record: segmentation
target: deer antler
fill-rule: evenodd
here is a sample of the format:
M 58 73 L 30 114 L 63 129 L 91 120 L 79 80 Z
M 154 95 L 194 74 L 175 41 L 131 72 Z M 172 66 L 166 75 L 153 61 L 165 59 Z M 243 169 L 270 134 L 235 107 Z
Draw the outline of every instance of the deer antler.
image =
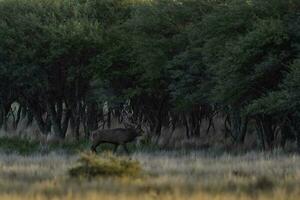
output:
M 124 107 L 121 112 L 121 113 L 123 120 L 124 126 L 127 128 L 133 128 L 137 127 L 137 125 L 131 121 L 134 121 L 132 120 L 133 114 L 133 110 L 126 109 L 125 105 Z

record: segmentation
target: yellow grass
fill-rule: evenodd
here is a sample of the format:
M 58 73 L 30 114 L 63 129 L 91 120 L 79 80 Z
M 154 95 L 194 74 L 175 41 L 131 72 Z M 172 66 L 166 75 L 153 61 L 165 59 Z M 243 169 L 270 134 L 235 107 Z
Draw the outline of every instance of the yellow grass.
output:
M 23 200 L 32 199 L 36 200 L 57 199 L 75 200 L 88 199 L 109 199 L 157 200 L 161 199 L 172 200 L 186 199 L 197 200 L 233 200 L 264 199 L 280 200 L 297 199 L 300 195 L 300 157 L 296 155 L 284 155 L 251 153 L 241 156 L 224 155 L 220 156 L 212 156 L 199 152 L 184 154 L 166 152 L 154 154 L 138 153 L 131 156 L 131 160 L 138 160 L 145 171 L 143 175 L 134 178 L 130 177 L 105 177 L 85 179 L 81 178 L 72 178 L 68 176 L 68 170 L 75 165 L 79 155 L 68 155 L 53 153 L 45 156 L 40 155 L 22 156 L 14 154 L 0 154 L 0 200 Z

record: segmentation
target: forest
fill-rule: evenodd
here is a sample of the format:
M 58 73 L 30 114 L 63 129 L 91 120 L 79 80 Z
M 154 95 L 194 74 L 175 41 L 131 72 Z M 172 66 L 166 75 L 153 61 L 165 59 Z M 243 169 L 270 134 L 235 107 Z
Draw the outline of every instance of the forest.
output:
M 138 199 L 140 194 L 146 199 L 295 199 L 299 196 L 300 174 L 299 156 L 300 148 L 300 0 L 0 0 L 0 198 L 19 200 L 24 195 L 29 199 L 98 199 L 100 194 L 107 199 Z M 97 181 L 83 180 L 75 182 L 65 174 L 78 158 L 80 153 L 89 149 L 91 134 L 95 131 L 124 127 L 127 123 L 138 125 L 143 131 L 143 138 L 138 146 L 130 145 L 130 157 L 138 162 L 131 163 L 134 170 L 140 169 L 139 163 L 147 176 L 139 179 L 131 178 L 118 180 L 101 178 Z M 116 164 L 120 164 L 116 169 L 121 169 L 126 165 L 130 171 L 130 165 L 116 155 L 82 153 L 79 162 L 104 165 L 104 175 L 111 174 Z M 78 168 L 83 173 L 99 172 L 93 168 L 89 170 Z M 24 189 L 22 184 L 28 184 L 28 189 Z M 80 188 L 86 192 L 78 194 Z M 105 165 L 111 161 L 113 165 Z
M 16 130 L 21 119 L 26 119 L 26 128 L 36 122 L 40 133 L 46 135 L 50 133 L 61 139 L 65 138 L 68 128 L 77 140 L 89 136 L 89 132 L 103 126 L 110 128 L 112 118 L 121 122 L 125 116 L 135 123 L 143 124 L 150 137 L 160 138 L 164 126 L 173 131 L 178 127 L 182 127 L 185 137 L 195 139 L 210 134 L 210 129 L 214 128 L 216 118 L 222 119 L 220 126 L 224 136 L 231 138 L 234 144 L 244 144 L 248 134 L 254 135 L 257 149 L 272 149 L 276 146 L 284 146 L 287 140 L 295 142 L 300 150 L 299 98 L 300 76 L 299 46 L 300 42 L 300 18 L 299 14 L 300 2 L 296 0 L 253 0 L 249 1 L 205 0 L 184 0 L 180 1 L 162 0 L 145 1 L 133 0 L 46 0 L 1 0 L 0 8 L 0 126 L 3 131 Z M 206 120 L 206 132 L 202 129 Z

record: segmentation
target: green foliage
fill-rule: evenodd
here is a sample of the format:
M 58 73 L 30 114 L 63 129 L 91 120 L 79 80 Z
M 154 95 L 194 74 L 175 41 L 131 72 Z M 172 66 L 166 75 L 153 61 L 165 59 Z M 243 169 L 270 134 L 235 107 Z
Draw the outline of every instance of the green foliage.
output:
M 23 155 L 30 154 L 37 152 L 38 152 L 39 146 L 39 142 L 31 141 L 24 139 L 13 137 L 1 137 L 0 140 L 0 151 L 8 153 L 15 152 Z
M 72 142 L 52 143 L 48 144 L 41 144 L 39 141 L 35 140 L 30 140 L 25 138 L 23 139 L 19 137 L 0 137 L 0 150 L 1 152 L 10 153 L 14 152 L 17 153 L 24 155 L 34 154 L 54 152 L 61 151 L 70 154 L 78 153 L 79 151 L 83 151 L 89 149 L 89 141 L 85 140 L 78 141 Z
M 86 150 L 90 148 L 90 142 L 87 140 L 81 140 L 79 141 L 69 141 L 71 142 L 66 141 L 61 143 L 51 143 L 44 146 L 45 147 L 47 148 L 44 148 L 41 145 L 40 148 L 41 148 L 40 151 L 43 149 L 45 151 L 46 149 L 46 152 L 44 153 L 55 151 L 61 151 L 65 152 L 69 154 L 74 154 L 79 152 L 82 151 Z
M 79 161 L 79 165 L 74 167 L 69 170 L 70 177 L 83 177 L 92 178 L 104 176 L 114 176 L 118 177 L 123 176 L 139 176 L 142 171 L 140 164 L 136 161 L 129 160 L 128 158 L 123 158 L 114 156 L 111 154 L 102 154 L 99 156 L 89 153 L 82 153 Z
M 261 11 L 261 4 L 255 1 L 251 4 L 241 1 L 225 8 L 217 9 L 217 12 L 213 12 L 204 19 L 204 26 L 208 26 L 208 31 L 204 31 L 205 37 L 205 42 L 203 50 L 205 55 L 205 59 L 210 67 L 214 75 L 214 86 L 212 92 L 212 99 L 219 103 L 230 105 L 236 105 L 243 106 L 253 100 L 270 91 L 277 87 L 281 80 L 281 75 L 286 68 L 286 63 L 291 55 L 289 51 L 289 37 L 284 24 L 283 19 L 273 17 L 276 13 L 269 14 Z M 274 6 L 273 12 L 281 13 L 281 7 Z M 213 23 L 213 27 L 208 25 Z
M 43 144 L 36 140 L 30 140 L 25 138 L 15 137 L 0 137 L 0 152 L 10 153 L 15 152 L 23 155 L 36 154 L 41 154 L 39 153 L 46 154 L 52 152 L 63 152 L 69 154 L 76 154 L 79 152 L 85 151 L 90 149 L 90 141 L 82 139 L 78 141 L 65 141 L 58 143 L 53 143 L 49 142 L 48 144 Z M 144 141 L 141 145 L 132 144 L 128 144 L 127 146 L 130 152 L 154 152 L 160 150 L 157 146 L 152 144 L 149 142 Z M 113 150 L 113 146 L 109 144 L 102 144 L 100 148 L 102 152 Z M 122 151 L 122 149 L 120 146 L 118 153 Z
M 254 121 L 257 132 L 267 136 L 270 147 L 274 139 L 274 127 L 282 127 L 280 122 L 297 121 L 295 117 L 300 110 L 299 77 L 300 33 L 299 1 L 269 0 L 235 0 L 183 0 L 178 1 L 164 0 L 142 1 L 120 0 L 73 0 L 69 1 L 59 0 L 52 1 L 30 0 L 2 0 L 0 5 L 0 126 L 5 123 L 12 103 L 17 102 L 32 116 L 44 134 L 53 130 L 59 137 L 64 138 L 69 121 L 79 138 L 79 125 L 82 121 L 86 130 L 97 128 L 89 126 L 94 116 L 104 119 L 102 106 L 106 102 L 113 113 L 120 113 L 123 105 L 129 102 L 137 120 L 141 120 L 150 127 L 151 131 L 160 136 L 161 126 L 168 126 L 170 117 L 190 130 L 199 130 L 202 119 L 212 119 L 215 113 L 220 113 L 227 117 L 229 129 L 234 139 L 243 142 L 249 121 Z M 191 120 L 194 127 L 187 127 Z M 183 119 L 189 114 L 190 120 Z M 96 127 L 99 120 L 95 118 Z M 300 146 L 300 134 L 298 140 Z M 88 109 L 98 107 L 93 110 Z

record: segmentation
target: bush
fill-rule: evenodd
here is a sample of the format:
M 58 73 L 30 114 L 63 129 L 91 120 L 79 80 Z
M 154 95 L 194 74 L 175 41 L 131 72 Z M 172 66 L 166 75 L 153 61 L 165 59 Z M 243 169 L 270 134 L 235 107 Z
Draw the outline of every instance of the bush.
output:
M 32 140 L 25 138 L 21 138 L 16 136 L 12 137 L 4 136 L 0 138 L 0 152 L 9 153 L 18 153 L 22 155 L 26 155 L 36 153 L 48 153 L 52 151 L 63 151 L 67 153 L 72 154 L 79 152 L 77 151 L 82 151 L 88 148 L 89 148 L 89 141 L 87 140 L 83 140 L 71 142 L 64 141 L 64 142 L 57 144 L 51 144 L 53 143 L 48 144 L 44 143 L 44 144 L 37 140 Z
M 69 170 L 69 175 L 72 177 L 85 177 L 89 178 L 103 176 L 114 176 L 118 177 L 123 176 L 138 176 L 142 170 L 140 165 L 138 161 L 133 161 L 126 158 L 118 157 L 111 154 L 101 154 L 100 156 L 90 153 L 82 153 L 78 165 L 74 167 Z
M 90 148 L 90 144 L 88 140 L 82 139 L 78 141 L 64 141 L 58 144 L 57 143 L 51 144 L 51 143 L 47 145 L 49 153 L 51 151 L 63 150 L 61 151 L 63 151 L 70 154 L 79 153 L 77 152 L 83 151 Z
M 253 184 L 249 185 L 251 186 L 249 187 L 253 189 L 251 190 L 269 191 L 272 190 L 275 186 L 275 184 L 273 180 L 265 176 L 261 176 L 263 177 L 258 177 Z
M 25 139 L 14 137 L 0 137 L 0 151 L 7 153 L 15 152 L 20 154 L 23 155 L 29 154 L 34 152 L 38 151 L 39 147 L 39 143 L 36 141 L 32 141 Z

